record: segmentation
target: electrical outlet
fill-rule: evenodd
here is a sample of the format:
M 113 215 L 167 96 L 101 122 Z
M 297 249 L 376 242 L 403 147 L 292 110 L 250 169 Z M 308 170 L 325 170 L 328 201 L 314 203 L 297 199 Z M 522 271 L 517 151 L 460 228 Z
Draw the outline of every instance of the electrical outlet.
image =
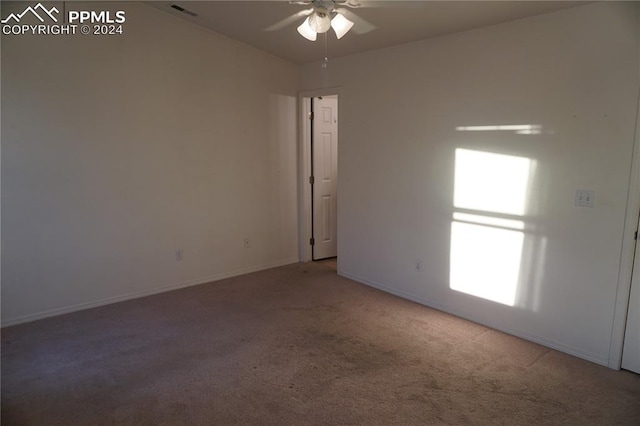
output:
M 575 201 L 575 206 L 586 207 L 594 207 L 595 197 L 595 192 L 592 190 L 576 190 Z
M 248 238 L 244 238 L 243 243 L 243 247 L 246 249 L 251 248 L 251 240 Z
M 183 259 L 183 253 L 182 249 L 177 249 L 175 252 L 175 260 L 178 261 L 182 261 Z

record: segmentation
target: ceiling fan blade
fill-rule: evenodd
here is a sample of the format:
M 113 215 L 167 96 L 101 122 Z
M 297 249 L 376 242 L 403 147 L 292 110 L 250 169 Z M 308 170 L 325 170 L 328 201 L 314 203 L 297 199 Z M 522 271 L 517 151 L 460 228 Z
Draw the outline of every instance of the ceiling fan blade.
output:
M 264 29 L 264 31 L 276 31 L 284 28 L 287 26 L 292 24 L 313 13 L 314 9 L 310 7 L 310 9 L 303 10 L 296 13 L 287 17 L 280 21 Z
M 354 22 L 354 25 L 352 31 L 357 34 L 364 34 L 374 30 L 377 28 L 375 25 L 364 19 L 347 9 L 343 8 L 339 8 L 334 10 L 341 14 L 346 18 Z

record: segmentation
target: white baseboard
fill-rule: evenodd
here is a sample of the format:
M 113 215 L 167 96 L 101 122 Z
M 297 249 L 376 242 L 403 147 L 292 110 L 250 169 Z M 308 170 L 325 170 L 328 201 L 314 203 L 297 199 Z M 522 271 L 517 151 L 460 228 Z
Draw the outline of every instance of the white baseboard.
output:
M 65 314 L 129 300 L 183 288 L 207 283 L 241 275 L 299 262 L 299 258 L 293 258 L 265 264 L 255 267 L 246 268 L 224 273 L 217 274 L 162 287 L 139 291 L 92 301 L 44 311 L 8 319 L 2 321 L 1 327 L 7 327 L 46 318 Z
M 420 297 L 391 288 L 377 282 L 363 278 L 339 268 L 338 273 L 339 275 L 377 289 L 400 297 L 456 316 L 491 328 L 548 347 L 609 368 L 609 360 L 595 354 L 588 352 L 534 335 L 505 327 L 501 324 L 483 321 L 456 310 L 447 306 L 441 305 Z

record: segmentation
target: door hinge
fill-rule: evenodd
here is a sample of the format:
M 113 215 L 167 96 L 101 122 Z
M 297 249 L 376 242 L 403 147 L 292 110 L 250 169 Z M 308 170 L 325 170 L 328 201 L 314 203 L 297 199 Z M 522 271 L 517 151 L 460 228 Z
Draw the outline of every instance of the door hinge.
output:
M 309 120 L 313 120 L 314 118 L 314 112 L 309 112 L 308 114 L 308 118 Z
M 634 240 L 637 240 L 638 238 L 638 231 L 636 231 L 634 236 Z
M 315 178 L 312 176 L 310 176 L 309 178 L 309 182 L 312 186 L 315 182 Z
M 313 245 L 311 246 L 315 245 L 315 240 L 314 238 L 310 238 L 310 245 Z

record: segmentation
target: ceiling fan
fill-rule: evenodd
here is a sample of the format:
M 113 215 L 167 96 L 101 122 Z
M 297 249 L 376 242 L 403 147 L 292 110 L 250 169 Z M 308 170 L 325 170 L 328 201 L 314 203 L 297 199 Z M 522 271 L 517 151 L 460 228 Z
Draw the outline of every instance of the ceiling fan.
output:
M 298 21 L 305 18 L 297 29 L 298 33 L 308 40 L 315 41 L 318 34 L 327 33 L 332 27 L 338 39 L 342 38 L 352 27 L 354 33 L 363 34 L 376 29 L 376 26 L 347 9 L 348 8 L 373 7 L 379 7 L 388 2 L 382 2 L 347 0 L 303 0 L 301 1 L 290 1 L 290 4 L 312 6 L 308 9 L 297 12 L 265 29 L 265 31 L 273 31 L 281 29 Z

